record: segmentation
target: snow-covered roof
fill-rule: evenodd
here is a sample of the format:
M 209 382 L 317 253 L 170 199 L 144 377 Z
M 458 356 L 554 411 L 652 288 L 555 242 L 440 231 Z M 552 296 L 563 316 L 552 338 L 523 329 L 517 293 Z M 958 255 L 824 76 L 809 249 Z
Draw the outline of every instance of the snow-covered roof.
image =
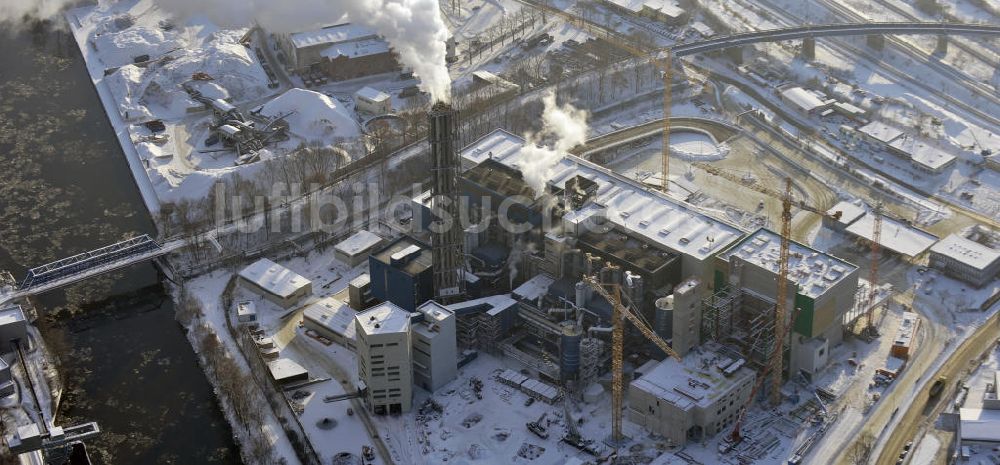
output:
M 678 18 L 684 14 L 684 10 L 677 5 L 674 0 L 606 0 L 609 2 L 621 8 L 626 9 L 635 13 L 639 13 L 645 8 L 674 18 Z
M 931 247 L 931 252 L 941 254 L 950 257 L 975 269 L 980 270 L 984 270 L 993 263 L 1000 259 L 1000 251 L 988 247 L 957 234 L 951 234 L 938 242 Z
M 535 301 L 542 296 L 546 295 L 551 285 L 555 282 L 554 278 L 545 274 L 539 274 L 524 282 L 514 290 L 511 294 L 518 298 L 531 301 Z
M 386 100 L 390 98 L 390 95 L 377 89 L 371 87 L 365 86 L 358 90 L 355 94 L 356 97 L 360 97 L 367 100 L 374 102 L 381 102 Z
M 837 109 L 845 113 L 856 115 L 863 115 L 865 112 L 865 110 L 847 102 L 838 102 L 834 104 Z
M 242 301 L 237 304 L 237 314 L 240 316 L 247 316 L 256 315 L 256 306 L 255 302 L 251 301 Z
M 715 35 L 715 31 L 709 26 L 705 23 L 701 21 L 697 21 L 691 24 L 691 28 L 700 34 L 704 38 L 709 38 Z
M 883 216 L 879 242 L 882 247 L 904 255 L 912 257 L 921 254 L 929 248 L 938 240 L 937 236 L 909 226 L 897 220 Z M 874 223 L 873 215 L 865 214 L 845 229 L 850 233 L 868 240 L 873 239 Z
M 290 35 L 291 43 L 297 48 L 301 48 L 327 44 L 335 44 L 345 42 L 377 37 L 375 31 L 369 28 L 359 25 L 349 23 L 345 23 L 316 30 L 294 33 Z
M 652 370 L 631 382 L 631 387 L 648 393 L 683 410 L 688 410 L 696 406 L 702 408 L 709 407 L 718 398 L 747 383 L 751 383 L 755 375 L 753 371 L 743 365 L 743 360 L 734 360 L 713 350 L 717 347 L 713 342 L 702 346 L 701 350 L 689 352 L 680 362 L 669 357 L 656 365 Z M 731 376 L 726 376 L 720 366 L 724 369 L 733 367 Z
M 820 296 L 858 268 L 854 265 L 828 254 L 816 250 L 795 241 L 791 241 L 788 262 L 788 278 L 798 286 L 798 293 L 813 298 Z M 762 227 L 718 256 L 727 261 L 733 256 L 777 274 L 779 263 L 780 235 Z
M 888 125 L 879 121 L 875 121 L 859 128 L 858 131 L 874 139 L 883 143 L 888 144 L 899 137 L 903 135 L 903 131 L 897 128 Z
M 501 372 L 497 374 L 497 378 L 501 381 L 514 386 L 519 386 L 524 382 L 528 380 L 528 377 L 520 373 L 510 369 L 506 369 Z
M 296 362 L 287 358 L 280 358 L 267 363 L 269 370 L 276 381 L 279 381 L 298 377 L 308 375 L 308 371 Z
M 348 238 L 336 244 L 335 249 L 338 252 L 348 256 L 354 256 L 360 253 L 368 252 L 371 249 L 381 243 L 382 239 L 379 235 L 363 229 L 357 232 Z
M 286 119 L 291 132 L 305 139 L 328 142 L 332 139 L 354 140 L 360 136 L 362 129 L 351 111 L 347 110 L 341 103 L 323 94 L 306 89 L 294 88 L 267 102 L 261 109 L 261 115 L 272 117 L 289 114 Z
M 410 314 L 392 303 L 386 302 L 356 315 L 355 319 L 358 329 L 362 330 L 367 334 L 387 334 L 409 332 Z
M 329 58 L 334 59 L 340 56 L 343 56 L 351 58 L 389 53 L 390 49 L 389 44 L 383 40 L 375 38 L 376 39 L 364 39 L 340 43 L 332 45 L 320 52 L 320 55 Z
M 828 210 L 827 214 L 833 214 L 839 211 L 841 215 L 838 222 L 845 225 L 850 225 L 858 219 L 866 214 L 866 209 L 863 207 L 847 201 L 841 201 Z
M 914 162 L 924 166 L 932 170 L 937 170 L 946 165 L 955 161 L 956 157 L 946 152 L 939 148 L 929 145 L 923 141 L 909 135 L 897 138 L 889 144 L 890 147 L 907 156 Z
M 431 322 L 440 322 L 445 320 L 449 317 L 454 315 L 454 312 L 432 300 L 423 304 L 417 308 L 417 311 L 424 315 L 424 321 Z
M 813 110 L 824 106 L 825 102 L 819 98 L 816 94 L 801 87 L 791 87 L 781 91 L 781 96 L 804 112 L 809 112 Z
M 489 296 L 448 305 L 446 308 L 452 311 L 457 312 L 470 308 L 482 306 L 488 307 L 485 313 L 492 316 L 497 314 L 517 304 L 517 301 L 508 294 L 501 294 L 499 295 Z
M 244 279 L 253 283 L 270 293 L 285 298 L 311 283 L 309 280 L 286 268 L 266 258 L 262 258 L 240 271 L 239 276 Z
M 355 330 L 354 319 L 359 314 L 345 303 L 338 299 L 333 297 L 327 297 L 308 306 L 304 309 L 304 318 L 347 339 L 354 339 L 355 335 Z
M 960 408 L 960 425 L 961 439 L 964 441 L 973 441 L 1000 442 L 1000 410 L 992 410 L 972 408 Z
M 10 324 L 21 321 L 25 321 L 25 316 L 20 305 L 14 305 L 0 310 L 0 326 L 4 326 Z
M 893 345 L 909 347 L 910 345 L 919 321 L 919 317 L 916 313 L 910 312 L 903 312 L 901 321 L 897 331 L 895 339 L 893 341 Z
M 702 260 L 725 248 L 743 236 L 737 227 L 705 215 L 684 203 L 624 176 L 575 156 L 566 154 L 551 170 L 550 184 L 563 188 L 566 181 L 579 175 L 597 183 L 598 187 L 594 202 L 603 206 L 607 219 L 614 224 L 668 249 Z M 525 143 L 524 139 L 498 128 L 464 149 L 462 153 L 463 165 L 468 168 L 491 158 L 507 166 L 517 169 L 524 162 L 522 149 Z M 593 204 L 589 203 L 582 208 L 593 208 Z M 567 216 L 574 217 L 571 211 Z

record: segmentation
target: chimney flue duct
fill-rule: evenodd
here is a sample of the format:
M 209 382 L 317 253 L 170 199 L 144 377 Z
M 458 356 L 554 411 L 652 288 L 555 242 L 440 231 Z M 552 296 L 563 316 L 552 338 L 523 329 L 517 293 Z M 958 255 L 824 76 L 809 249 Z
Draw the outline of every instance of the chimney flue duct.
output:
M 462 232 L 459 222 L 459 205 L 457 179 L 460 167 L 459 157 L 455 144 L 457 137 L 456 112 L 448 103 L 438 102 L 433 105 L 429 115 L 429 130 L 428 139 L 432 160 L 432 212 L 434 216 L 431 226 L 433 257 L 434 299 L 441 303 L 449 303 L 457 301 L 464 293 L 464 280 L 461 275 L 463 271 L 463 249 Z

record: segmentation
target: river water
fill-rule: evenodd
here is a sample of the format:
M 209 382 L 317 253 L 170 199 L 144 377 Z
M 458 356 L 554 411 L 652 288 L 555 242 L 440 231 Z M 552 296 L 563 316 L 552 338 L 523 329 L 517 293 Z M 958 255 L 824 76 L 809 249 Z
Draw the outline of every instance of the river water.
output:
M 79 285 L 45 294 L 34 302 L 41 317 L 38 322 L 50 347 L 61 354 L 61 373 L 66 389 L 56 422 L 66 426 L 85 421 L 97 421 L 103 434 L 87 443 L 95 463 L 111 465 L 147 464 L 236 464 L 240 462 L 228 426 L 180 326 L 174 321 L 172 305 L 152 264 L 140 264 L 120 272 L 91 279 Z M 16 32 L 0 28 L 0 266 L 22 279 L 27 268 L 112 243 L 139 232 L 153 234 L 155 230 L 85 69 L 82 58 L 67 33 L 47 29 Z

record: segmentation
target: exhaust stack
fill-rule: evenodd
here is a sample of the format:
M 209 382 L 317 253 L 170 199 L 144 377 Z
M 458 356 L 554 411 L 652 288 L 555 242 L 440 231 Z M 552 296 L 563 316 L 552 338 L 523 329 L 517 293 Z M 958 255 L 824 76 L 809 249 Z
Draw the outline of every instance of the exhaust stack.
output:
M 434 104 L 429 114 L 429 131 L 428 138 L 432 160 L 432 211 L 435 217 L 431 225 L 433 262 L 433 280 L 435 300 L 442 304 L 452 303 L 459 300 L 464 295 L 462 230 L 459 221 L 459 204 L 457 182 L 460 164 L 458 153 L 455 146 L 457 135 L 456 112 L 449 104 L 439 101 Z

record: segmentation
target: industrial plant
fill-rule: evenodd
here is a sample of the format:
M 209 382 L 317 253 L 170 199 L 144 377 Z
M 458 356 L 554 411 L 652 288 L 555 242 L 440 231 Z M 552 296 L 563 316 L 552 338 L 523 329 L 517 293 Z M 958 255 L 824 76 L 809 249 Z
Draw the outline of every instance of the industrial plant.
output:
M 37 266 L 17 265 L 0 275 L 0 393 L 6 458 L 24 463 L 89 464 L 86 446 L 112 458 L 106 443 L 129 434 L 88 423 L 62 428 L 60 356 L 47 350 L 45 300 L 36 297 L 151 261 L 184 338 L 189 342 L 242 464 L 328 464 L 875 464 L 1000 463 L 997 388 L 1000 359 L 1000 77 L 1000 9 L 978 0 L 814 0 L 619 0 L 548 2 L 532 0 L 403 0 L 249 3 L 242 12 L 215 0 L 197 6 L 154 0 L 122 0 L 61 10 L 155 230 Z

